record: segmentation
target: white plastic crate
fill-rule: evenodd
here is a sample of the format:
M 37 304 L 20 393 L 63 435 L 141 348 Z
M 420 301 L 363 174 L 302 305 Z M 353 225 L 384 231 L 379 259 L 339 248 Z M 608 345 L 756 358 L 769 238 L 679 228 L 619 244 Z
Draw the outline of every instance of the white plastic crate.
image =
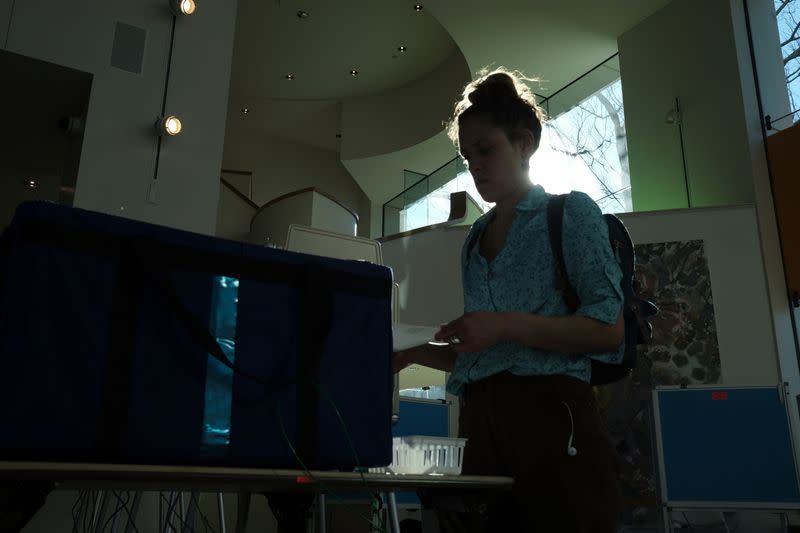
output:
M 449 475 L 459 475 L 461 472 L 465 447 L 467 439 L 459 438 L 420 436 L 393 437 L 393 461 L 390 466 L 379 468 L 369 468 L 370 472 L 379 473 Z

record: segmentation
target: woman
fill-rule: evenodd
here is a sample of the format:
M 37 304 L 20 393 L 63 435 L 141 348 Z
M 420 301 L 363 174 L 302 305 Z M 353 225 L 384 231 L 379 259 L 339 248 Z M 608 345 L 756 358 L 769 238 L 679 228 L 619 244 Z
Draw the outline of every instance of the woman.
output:
M 447 346 L 425 345 L 394 354 L 395 371 L 416 363 L 450 372 L 447 391 L 460 397 L 460 435 L 468 439 L 463 464 L 463 474 L 509 475 L 515 478 L 513 493 L 484 505 L 477 520 L 486 531 L 610 532 L 616 529 L 620 508 L 615 455 L 604 428 L 589 384 L 592 358 L 620 363 L 623 351 L 621 273 L 610 248 L 606 225 L 598 206 L 586 195 L 575 191 L 566 198 L 563 217 L 564 260 L 568 278 L 577 291 L 581 305 L 571 314 L 555 284 L 555 267 L 548 236 L 547 219 L 548 194 L 539 186 L 532 185 L 528 175 L 529 160 L 540 144 L 543 114 L 519 75 L 501 69 L 485 74 L 465 87 L 462 100 L 458 102 L 448 132 L 463 157 L 484 200 L 496 206 L 474 223 L 463 247 L 462 264 L 465 314 L 442 327 L 435 338 Z M 475 530 L 476 525 L 441 516 L 444 530 Z

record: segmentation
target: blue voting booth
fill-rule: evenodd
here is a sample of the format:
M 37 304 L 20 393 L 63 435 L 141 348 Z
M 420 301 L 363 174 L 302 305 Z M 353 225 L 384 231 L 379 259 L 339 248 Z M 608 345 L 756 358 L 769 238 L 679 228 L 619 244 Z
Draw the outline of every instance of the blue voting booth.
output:
M 662 504 L 666 510 L 696 508 L 719 509 L 758 509 L 782 511 L 800 508 L 797 468 L 783 392 L 779 387 L 702 387 L 689 388 L 671 387 L 658 388 L 653 392 L 654 420 Z

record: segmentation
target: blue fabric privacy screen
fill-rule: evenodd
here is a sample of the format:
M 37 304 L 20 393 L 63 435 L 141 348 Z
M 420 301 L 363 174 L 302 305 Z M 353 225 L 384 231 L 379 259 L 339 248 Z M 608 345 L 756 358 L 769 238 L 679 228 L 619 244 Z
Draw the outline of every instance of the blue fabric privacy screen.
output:
M 654 392 L 657 432 L 660 436 L 659 449 L 666 493 L 662 496 L 668 504 L 687 502 L 699 505 L 708 502 L 795 508 L 800 504 L 800 495 L 786 409 L 777 387 L 704 387 L 695 389 L 659 389 Z
M 0 415 L 5 430 L 0 433 L 0 460 L 25 460 L 199 464 L 296 468 L 300 464 L 289 443 L 309 468 L 345 468 L 387 465 L 391 459 L 391 271 L 368 263 L 336 260 L 247 245 L 81 210 L 42 203 L 22 204 L 0 240 Z

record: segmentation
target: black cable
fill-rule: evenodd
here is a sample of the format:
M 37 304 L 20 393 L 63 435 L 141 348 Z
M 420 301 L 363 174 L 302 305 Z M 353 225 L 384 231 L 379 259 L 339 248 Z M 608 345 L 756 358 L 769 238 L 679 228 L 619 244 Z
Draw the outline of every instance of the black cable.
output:
M 694 533 L 694 529 L 685 512 L 682 512 L 683 516 L 687 526 L 688 526 L 690 533 Z
M 689 185 L 687 165 L 686 161 L 682 125 L 682 117 L 680 107 L 679 100 L 676 96 L 675 101 L 676 120 L 678 128 L 679 138 L 682 160 L 682 164 L 687 200 L 687 207 L 692 208 L 691 199 L 691 194 Z
M 131 513 L 130 509 L 128 507 L 127 502 L 125 506 L 124 505 L 124 510 L 128 517 L 128 520 L 131 525 L 133 529 L 136 533 L 140 533 L 135 523 L 135 519 Z M 130 496 L 130 491 L 127 492 L 128 500 L 129 501 L 130 501 L 131 495 Z M 119 500 L 119 498 L 121 497 L 117 496 Z
M 172 518 L 175 513 L 175 506 L 179 500 L 180 494 L 176 493 L 174 496 L 167 499 L 162 492 L 161 497 L 167 500 L 168 504 L 167 513 L 165 517 L 165 521 L 164 528 L 166 531 L 167 527 L 177 530 L 172 522 Z M 179 519 L 182 520 L 182 518 Z
M 11 28 L 14 15 L 16 0 L 12 0 L 11 8 L 9 16 L 9 20 L 7 28 L 7 32 L 4 47 L 4 49 L 8 50 L 8 43 L 10 35 Z
M 178 519 L 180 525 L 182 526 L 182 529 L 187 529 L 193 533 L 197 533 L 193 526 L 190 526 L 186 519 L 175 512 L 173 512 L 172 515 L 168 515 L 167 519 L 167 523 L 170 528 L 177 530 L 181 528 L 176 528 L 172 522 L 171 516 L 176 515 Z M 175 502 L 178 502 L 180 498 L 180 494 L 179 493 L 175 495 Z M 169 502 L 169 501 L 162 493 L 161 496 L 163 498 Z M 197 507 L 199 515 L 199 507 L 199 502 Z M 173 504 L 169 504 L 172 506 Z
M 117 491 L 110 491 L 113 496 L 119 501 L 119 505 L 115 509 L 110 515 L 100 530 L 101 533 L 105 532 L 107 527 L 113 523 L 119 515 L 119 514 L 127 505 L 128 501 L 123 501 L 121 497 Z M 108 492 L 105 496 L 108 497 Z
M 85 533 L 89 533 L 93 516 L 97 505 L 97 491 L 89 491 L 89 497 L 91 504 L 88 510 L 84 512 L 83 521 L 83 530 Z M 87 524 L 87 518 L 91 517 L 88 522 Z
M 163 93 L 160 117 L 163 118 L 166 112 L 166 106 L 168 93 L 172 59 L 174 44 L 177 15 L 173 15 L 170 36 L 170 42 L 167 63 L 167 67 L 165 79 L 165 84 Z M 157 145 L 153 180 L 157 181 L 163 135 L 159 135 Z
M 73 505 L 71 514 L 73 519 L 73 532 L 78 531 L 78 521 L 83 511 L 84 501 L 86 495 L 86 491 L 79 491 L 77 499 Z M 75 511 L 77 506 L 77 512 Z
M 199 499 L 192 493 L 190 498 L 190 502 L 194 501 L 197 512 L 201 518 L 204 523 L 205 531 L 206 533 L 210 530 L 213 533 L 217 532 L 211 527 L 207 517 L 202 511 L 200 505 Z
M 204 522 L 205 530 L 207 533 L 210 529 L 212 533 L 216 533 L 216 531 L 211 527 L 208 519 L 206 515 L 200 509 L 199 499 L 195 498 L 196 504 L 198 511 L 198 513 L 203 521 Z

